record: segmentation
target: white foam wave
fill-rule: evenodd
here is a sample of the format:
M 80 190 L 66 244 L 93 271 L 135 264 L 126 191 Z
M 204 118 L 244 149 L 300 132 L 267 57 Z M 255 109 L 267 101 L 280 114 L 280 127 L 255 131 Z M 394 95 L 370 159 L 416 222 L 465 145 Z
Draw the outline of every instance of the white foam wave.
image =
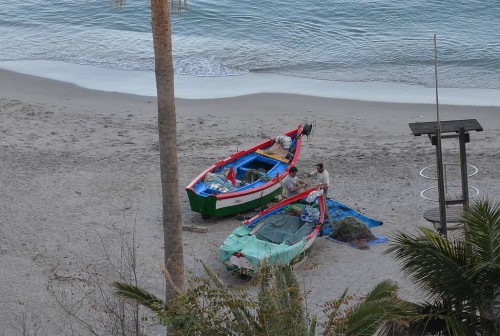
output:
M 212 58 L 199 59 L 197 58 L 189 58 L 177 60 L 174 60 L 174 69 L 177 74 L 185 75 L 189 75 L 201 77 L 220 77 L 240 75 L 248 72 L 248 71 L 237 69 L 231 68 L 224 65 L 219 61 L 212 57 Z
M 230 97 L 259 93 L 286 93 L 335 98 L 371 101 L 406 103 L 423 103 L 434 104 L 435 98 L 435 89 L 414 85 L 374 82 L 344 82 L 317 80 L 269 74 L 247 73 L 239 76 L 211 77 L 199 77 L 184 75 L 175 75 L 175 93 L 177 98 L 196 99 L 204 99 Z M 22 61 L 0 62 L 0 68 L 57 80 L 70 82 L 83 87 L 98 90 L 119 92 L 150 96 L 156 96 L 156 89 L 154 71 L 125 71 L 105 69 L 71 64 L 63 62 Z M 499 90 L 483 89 L 440 89 L 440 103 L 456 105 L 500 106 L 500 97 Z

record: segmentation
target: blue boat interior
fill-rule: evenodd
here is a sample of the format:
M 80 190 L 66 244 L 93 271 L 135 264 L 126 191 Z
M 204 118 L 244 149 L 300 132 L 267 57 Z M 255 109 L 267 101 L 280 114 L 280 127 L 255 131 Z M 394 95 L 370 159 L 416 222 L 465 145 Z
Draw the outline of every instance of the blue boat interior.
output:
M 227 192 L 236 192 L 251 189 L 259 186 L 274 178 L 279 174 L 282 174 L 289 165 L 282 161 L 253 152 L 252 152 L 212 171 L 213 174 L 217 175 L 217 185 L 223 185 L 223 188 L 214 188 L 214 183 L 206 183 L 204 179 L 198 182 L 194 188 L 196 193 L 202 196 L 208 196 L 211 194 L 217 194 Z M 224 175 L 232 166 L 237 182 L 235 188 L 232 184 Z M 248 181 L 248 176 L 249 172 L 260 177 L 253 181 Z

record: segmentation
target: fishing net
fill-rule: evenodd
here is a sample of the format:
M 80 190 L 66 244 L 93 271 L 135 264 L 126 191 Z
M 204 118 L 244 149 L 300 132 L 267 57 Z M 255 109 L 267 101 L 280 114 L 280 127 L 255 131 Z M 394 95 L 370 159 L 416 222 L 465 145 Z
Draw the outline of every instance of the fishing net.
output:
M 267 175 L 263 175 L 265 174 L 265 170 L 264 172 L 260 172 L 259 170 L 253 169 L 247 169 L 247 171 L 245 173 L 245 179 L 244 179 L 246 183 L 252 183 L 258 180 L 265 182 L 269 181 L 269 177 Z
M 236 189 L 229 180 L 228 182 L 226 175 L 224 173 L 220 174 L 211 173 L 207 173 L 204 179 L 205 184 L 207 185 L 206 190 L 207 193 L 226 193 L 234 191 Z
M 340 220 L 333 223 L 332 228 L 332 232 L 331 237 L 336 240 L 353 244 L 360 248 L 365 249 L 369 248 L 367 242 L 368 242 L 377 238 L 371 233 L 369 228 L 362 221 L 355 217 L 349 216 L 350 217 L 345 217 Z

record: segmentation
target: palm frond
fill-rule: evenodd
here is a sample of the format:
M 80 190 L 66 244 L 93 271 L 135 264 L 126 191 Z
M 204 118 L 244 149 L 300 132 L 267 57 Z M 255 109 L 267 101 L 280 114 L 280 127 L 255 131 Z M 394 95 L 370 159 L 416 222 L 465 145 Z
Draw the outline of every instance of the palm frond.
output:
M 488 267 L 500 265 L 500 203 L 491 204 L 487 199 L 475 202 L 466 209 L 463 216 L 462 221 L 464 228 L 466 240 L 471 247 L 481 263 L 486 263 Z
M 307 335 L 311 330 L 315 330 L 316 319 L 308 325 L 306 312 L 303 306 L 303 298 L 299 284 L 290 266 L 270 266 L 264 265 L 259 273 L 258 278 L 260 282 L 258 297 L 257 315 L 265 335 L 281 334 L 285 325 L 288 334 L 299 335 Z
M 397 284 L 389 279 L 376 285 L 366 296 L 362 301 L 352 306 L 349 302 L 353 299 L 344 293 L 340 298 L 331 302 L 326 305 L 325 313 L 327 313 L 328 320 L 325 326 L 325 335 L 367 336 L 371 336 L 378 332 L 383 334 L 390 335 L 390 330 L 394 330 L 394 326 L 396 322 L 402 325 L 408 324 L 415 316 L 415 312 L 411 304 L 397 297 Z
M 400 323 L 407 322 L 415 318 L 415 314 L 410 304 L 402 300 L 395 298 L 387 299 L 383 299 L 369 302 L 364 301 L 354 307 L 347 315 L 346 325 L 348 332 L 346 335 L 370 336 L 375 334 L 379 330 L 387 323 L 397 321 Z
M 480 200 L 470 205 L 465 211 L 461 221 L 464 229 L 464 240 L 448 240 L 429 230 L 423 229 L 420 235 L 412 236 L 399 232 L 393 239 L 393 245 L 387 252 L 402 262 L 402 268 L 420 288 L 427 292 L 435 302 L 421 306 L 420 313 L 422 317 L 412 321 L 410 330 L 424 330 L 428 334 L 465 335 L 497 335 L 500 327 L 500 269 L 500 205 L 486 200 Z
M 447 332 L 448 332 L 448 335 L 459 336 L 466 336 L 471 335 L 471 333 L 468 327 L 464 322 L 459 320 L 454 317 L 447 314 L 443 314 L 441 317 L 445 323 Z
M 134 300 L 158 314 L 160 314 L 167 309 L 164 301 L 160 299 L 146 290 L 134 285 L 122 282 L 113 282 L 113 286 L 117 289 L 116 294 L 122 297 Z
M 393 246 L 386 252 L 391 254 L 397 259 L 402 261 L 402 268 L 420 288 L 434 298 L 439 299 L 444 296 L 457 301 L 462 301 L 465 295 L 470 295 L 475 290 L 472 285 L 466 281 L 468 271 L 474 263 L 474 256 L 463 242 L 456 240 L 449 241 L 445 238 L 430 230 L 422 229 L 422 234 L 418 236 L 411 236 L 404 233 L 398 233 L 392 238 Z
M 397 293 L 398 287 L 397 282 L 390 280 L 384 280 L 376 285 L 367 295 L 364 300 L 366 303 L 371 302 L 389 298 L 393 297 Z
M 435 301 L 433 302 L 426 302 L 419 304 L 413 304 L 414 308 L 413 308 L 416 313 L 415 316 L 405 330 L 407 335 L 411 336 L 432 335 L 460 335 L 467 333 L 466 329 L 465 319 L 462 311 L 458 311 L 451 306 L 449 302 L 445 301 Z M 449 334 L 449 330 L 453 330 L 454 333 Z

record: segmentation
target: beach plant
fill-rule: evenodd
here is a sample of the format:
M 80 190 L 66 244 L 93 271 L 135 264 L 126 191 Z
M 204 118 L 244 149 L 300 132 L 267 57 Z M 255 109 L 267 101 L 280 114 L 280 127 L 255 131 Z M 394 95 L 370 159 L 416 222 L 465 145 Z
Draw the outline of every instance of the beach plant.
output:
M 421 229 L 421 233 L 412 236 L 404 233 L 397 233 L 393 239 L 393 246 L 387 251 L 402 262 L 402 268 L 427 296 L 428 301 L 415 305 L 419 316 L 410 323 L 408 330 L 417 335 L 480 335 L 487 336 L 500 335 L 500 204 L 484 199 L 475 202 L 465 209 L 461 222 L 464 237 L 446 238 L 430 229 Z
M 49 280 L 46 286 L 46 290 L 50 296 L 47 301 L 47 305 L 56 305 L 57 309 L 53 315 L 51 310 L 46 310 L 38 304 L 32 305 L 28 302 L 20 302 L 20 306 L 24 309 L 19 316 L 19 329 L 23 331 L 18 335 L 75 335 L 114 336 L 121 335 L 138 336 L 145 335 L 144 331 L 153 327 L 153 321 L 148 321 L 151 313 L 138 304 L 130 304 L 126 299 L 116 296 L 110 284 L 111 279 L 117 279 L 138 285 L 148 280 L 138 262 L 138 256 L 135 223 L 132 228 L 126 223 L 122 228 L 113 230 L 112 238 L 103 236 L 97 231 L 93 237 L 89 232 L 86 238 L 93 242 L 100 241 L 100 249 L 96 250 L 102 258 L 97 262 L 94 258 L 89 259 L 82 257 L 80 261 L 75 264 L 77 268 L 75 272 L 71 272 L 63 266 L 64 257 L 54 259 Z
M 385 280 L 376 285 L 365 297 L 355 304 L 352 304 L 356 297 L 355 295 L 347 295 L 347 289 L 338 299 L 325 303 L 323 311 L 327 318 L 324 328 L 323 335 L 328 336 L 361 336 L 384 335 L 403 335 L 411 321 L 416 317 L 413 305 L 403 300 L 397 296 L 398 285 L 393 281 L 389 280 Z
M 167 306 L 162 299 L 135 285 L 122 282 L 113 283 L 119 296 L 130 299 L 150 309 L 173 335 L 271 335 L 310 336 L 318 334 L 331 336 L 336 335 L 352 335 L 363 336 L 391 333 L 397 335 L 394 330 L 403 330 L 414 316 L 412 305 L 396 297 L 397 285 L 391 281 L 385 281 L 379 284 L 356 304 L 351 304 L 355 297 L 345 292 L 339 299 L 326 303 L 323 311 L 326 315 L 327 321 L 320 324 L 315 316 L 311 316 L 305 307 L 305 297 L 290 266 L 272 266 L 264 265 L 247 286 L 227 287 L 211 269 L 201 262 L 207 275 L 200 277 L 190 276 L 186 290 L 179 293 L 178 297 L 173 301 L 171 306 Z M 258 288 L 257 294 L 253 296 L 249 285 Z M 324 331 L 317 331 L 321 325 Z
M 304 298 L 301 293 L 300 286 L 296 279 L 290 266 L 278 267 L 269 266 L 263 267 L 247 286 L 231 287 L 226 286 L 215 272 L 210 269 L 205 263 L 201 262 L 207 276 L 189 276 L 187 289 L 179 292 L 177 298 L 173 300 L 171 306 L 166 305 L 162 299 L 135 285 L 117 281 L 114 285 L 119 296 L 131 299 L 150 309 L 167 328 L 169 333 L 176 335 L 303 335 L 315 335 L 316 319 L 308 319 L 303 303 Z M 249 285 L 258 287 L 258 293 L 252 296 Z M 166 279 L 170 282 L 167 270 L 163 269 Z

